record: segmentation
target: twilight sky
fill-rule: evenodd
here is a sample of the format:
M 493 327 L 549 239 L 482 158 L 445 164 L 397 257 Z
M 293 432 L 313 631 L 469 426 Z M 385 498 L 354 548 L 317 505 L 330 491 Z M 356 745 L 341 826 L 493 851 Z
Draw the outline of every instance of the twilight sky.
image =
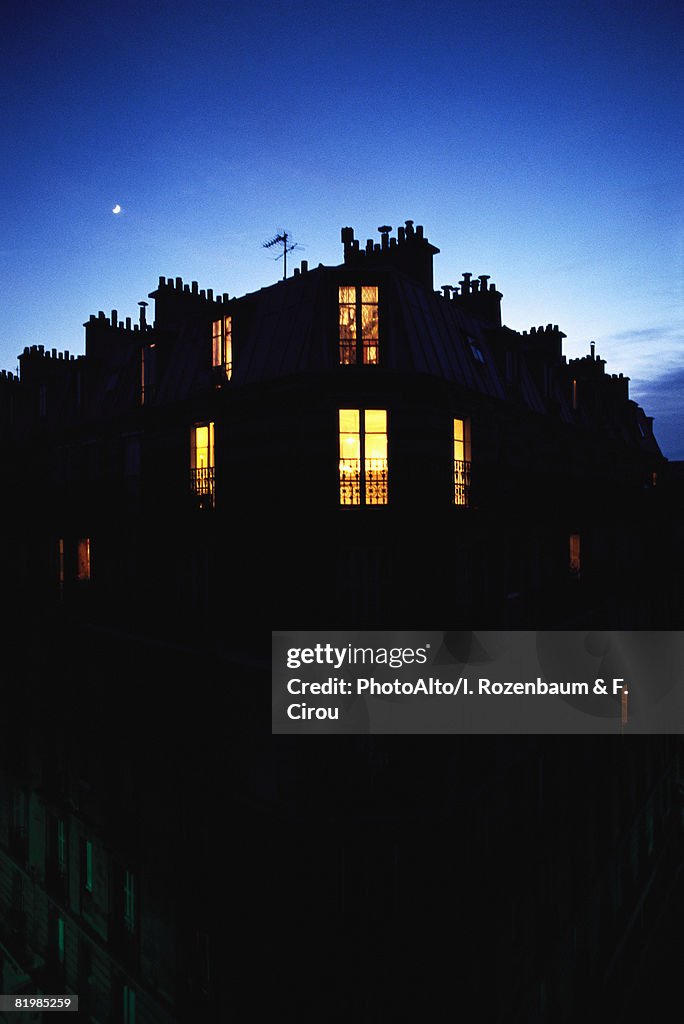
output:
M 132 316 L 162 274 L 238 295 L 276 281 L 282 272 L 261 244 L 281 229 L 290 230 L 311 265 L 341 263 L 340 227 L 353 226 L 362 243 L 382 224 L 420 223 L 441 253 L 435 260 L 435 285 L 456 283 L 464 271 L 488 274 L 503 293 L 503 321 L 517 330 L 551 322 L 565 330 L 567 356 L 584 355 L 593 339 L 609 370 L 630 375 L 632 396 L 646 406 L 666 456 L 684 459 L 684 420 L 680 410 L 684 384 L 684 16 L 680 2 L 616 0 L 443 2 L 328 0 L 264 0 L 252 6 L 230 1 L 117 3 L 25 0 L 6 15 L 0 47 L 3 227 L 0 249 L 0 367 L 13 370 L 23 345 L 36 343 L 82 353 L 84 320 L 101 309 Z

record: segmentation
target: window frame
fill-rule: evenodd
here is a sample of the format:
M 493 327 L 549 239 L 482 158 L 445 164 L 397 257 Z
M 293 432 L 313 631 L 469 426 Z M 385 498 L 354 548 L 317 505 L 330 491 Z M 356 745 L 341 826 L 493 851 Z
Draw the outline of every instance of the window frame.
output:
M 466 508 L 470 506 L 471 467 L 471 443 L 470 418 L 463 416 L 452 416 L 452 488 L 451 501 L 454 506 Z M 460 423 L 460 430 L 456 425 Z
M 388 409 L 364 408 L 339 408 L 338 413 L 338 476 L 339 504 L 340 508 L 385 507 L 389 504 L 388 480 L 389 476 L 389 448 Z M 384 443 L 380 440 L 380 447 L 384 449 L 384 455 L 372 456 L 367 455 L 371 437 L 384 438 Z M 384 430 L 369 430 L 370 416 L 383 415 Z M 355 443 L 358 455 L 348 456 L 343 455 L 343 444 L 349 441 Z M 372 462 L 385 463 L 377 466 L 368 465 Z M 354 415 L 356 429 L 349 429 L 354 423 Z
M 92 544 L 90 536 L 78 537 L 76 545 L 76 580 L 80 583 L 90 582 L 92 578 Z
M 380 287 L 375 284 L 349 284 L 338 284 L 337 297 L 338 354 L 338 362 L 340 366 L 380 366 Z M 347 323 L 343 323 L 343 308 L 349 311 Z M 375 310 L 374 315 L 364 316 L 364 310 Z M 343 329 L 349 330 L 349 335 L 343 338 Z M 374 291 L 373 299 L 365 294 Z M 353 290 L 353 301 L 348 295 Z
M 217 319 L 212 321 L 212 367 L 223 379 L 230 380 L 232 376 L 233 364 L 233 352 L 232 337 L 233 331 L 232 314 L 224 314 Z
M 202 420 L 192 423 L 190 430 L 190 485 L 191 491 L 202 508 L 208 507 L 213 509 L 215 505 L 215 420 Z M 198 430 L 207 429 L 207 445 L 198 446 L 197 441 Z M 198 465 L 198 453 L 206 449 L 207 455 L 207 465 Z

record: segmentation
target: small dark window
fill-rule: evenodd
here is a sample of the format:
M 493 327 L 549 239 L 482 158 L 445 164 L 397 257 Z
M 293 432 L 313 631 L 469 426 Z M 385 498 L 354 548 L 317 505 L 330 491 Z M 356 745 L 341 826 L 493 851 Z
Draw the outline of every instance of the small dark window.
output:
M 471 353 L 474 359 L 481 364 L 485 364 L 485 358 L 477 340 L 471 336 L 467 338 Z

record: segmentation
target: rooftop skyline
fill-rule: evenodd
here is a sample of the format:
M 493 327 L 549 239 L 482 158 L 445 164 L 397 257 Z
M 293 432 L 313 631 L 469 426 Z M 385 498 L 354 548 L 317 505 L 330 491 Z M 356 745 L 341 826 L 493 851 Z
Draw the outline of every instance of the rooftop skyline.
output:
M 190 8 L 175 2 L 117 6 L 115 13 L 93 3 L 52 5 L 36 0 L 15 13 L 5 35 L 2 186 L 5 202 L 1 281 L 0 367 L 15 369 L 17 354 L 31 343 L 83 352 L 83 323 L 100 309 L 134 317 L 161 275 L 199 281 L 201 287 L 239 295 L 278 281 L 283 267 L 261 243 L 287 228 L 310 266 L 341 264 L 340 227 L 351 225 L 362 243 L 382 224 L 421 223 L 440 253 L 435 260 L 435 286 L 457 283 L 464 271 L 489 275 L 503 293 L 503 322 L 517 331 L 552 322 L 568 335 L 563 348 L 569 358 L 587 353 L 592 339 L 608 370 L 632 377 L 631 394 L 654 417 L 656 435 L 666 456 L 684 459 L 684 431 L 678 407 L 684 382 L 682 180 L 680 12 L 676 5 L 522 3 L 513 8 L 489 0 L 468 11 L 451 3 L 379 2 L 370 9 L 359 3 L 266 2 L 253 11 L 202 0 Z

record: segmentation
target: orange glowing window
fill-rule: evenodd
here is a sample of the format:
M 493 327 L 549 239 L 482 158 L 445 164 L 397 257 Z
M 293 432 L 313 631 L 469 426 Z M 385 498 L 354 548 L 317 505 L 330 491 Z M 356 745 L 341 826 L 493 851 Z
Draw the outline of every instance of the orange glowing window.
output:
M 569 538 L 569 567 L 571 575 L 575 578 L 579 580 L 581 567 L 581 547 L 579 534 L 571 534 Z
M 578 383 L 576 379 L 572 379 L 572 406 L 573 410 L 577 410 L 578 406 Z
M 212 327 L 212 366 L 219 369 L 226 379 L 230 379 L 232 374 L 232 316 L 226 316 L 213 322 Z
M 91 551 L 90 538 L 80 538 L 77 544 L 77 580 L 82 581 L 90 580 L 91 576 Z
M 215 475 L 214 422 L 194 424 L 191 430 L 191 490 L 200 500 L 201 507 L 213 507 L 215 498 Z
M 387 410 L 369 410 L 345 409 L 339 411 L 339 466 L 340 504 L 346 506 L 375 505 L 386 505 L 388 501 L 387 490 L 388 464 Z
M 467 440 L 466 435 L 466 424 L 464 420 L 459 418 L 453 418 L 453 453 L 454 475 L 454 505 L 467 506 L 469 502 L 470 476 L 470 462 L 466 457 Z
M 338 295 L 339 341 L 339 361 L 341 365 L 350 365 L 360 363 L 367 365 L 377 365 L 379 361 L 379 339 L 378 288 L 374 286 L 340 286 Z

